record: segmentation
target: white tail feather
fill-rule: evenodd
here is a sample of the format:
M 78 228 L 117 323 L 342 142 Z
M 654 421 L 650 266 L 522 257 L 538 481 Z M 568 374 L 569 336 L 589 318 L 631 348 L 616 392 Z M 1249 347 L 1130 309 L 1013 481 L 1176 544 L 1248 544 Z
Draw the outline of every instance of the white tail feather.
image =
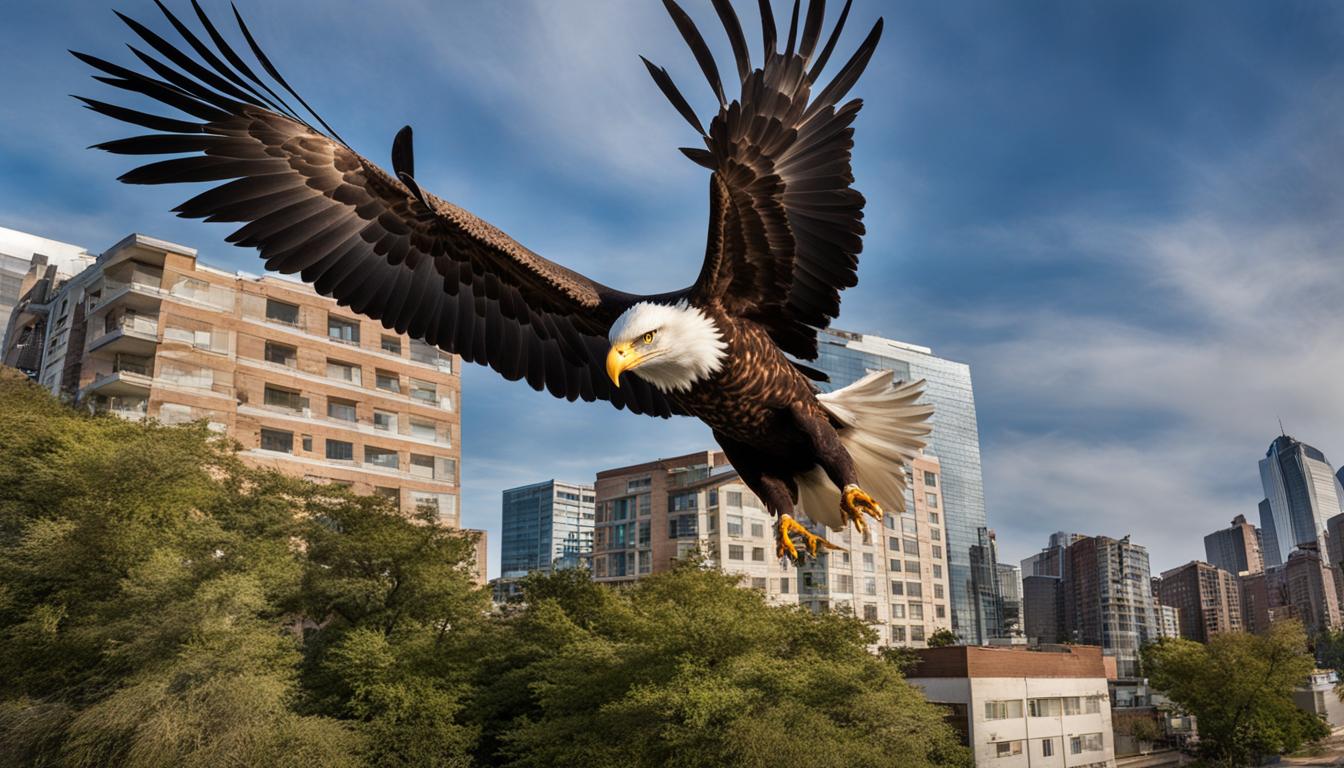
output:
M 923 439 L 930 431 L 928 420 L 933 411 L 932 406 L 916 403 L 923 393 L 924 380 L 893 385 L 893 371 L 886 370 L 870 373 L 853 384 L 833 392 L 818 395 L 818 401 L 841 425 L 838 436 L 854 462 L 859 484 L 889 513 L 900 514 L 904 511 L 907 467 L 926 445 Z M 819 466 L 797 477 L 800 511 L 813 521 L 838 531 L 845 529 L 846 521 L 840 510 L 840 491 Z

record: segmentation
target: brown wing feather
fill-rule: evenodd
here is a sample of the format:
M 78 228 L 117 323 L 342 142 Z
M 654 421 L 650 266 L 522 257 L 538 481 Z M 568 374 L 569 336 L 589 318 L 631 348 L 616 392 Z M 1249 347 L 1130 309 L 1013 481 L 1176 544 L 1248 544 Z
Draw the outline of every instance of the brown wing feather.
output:
M 852 188 L 853 121 L 861 106 L 859 99 L 835 107 L 862 73 L 883 29 L 880 19 L 851 59 L 815 99 L 810 90 L 833 48 L 850 7 L 848 0 L 816 64 L 811 62 L 824 16 L 824 0 L 810 0 L 797 54 L 792 53 L 799 8 L 794 9 L 786 54 L 774 50 L 774 19 L 762 12 L 767 52 L 764 67 L 748 71 L 740 28 L 726 0 L 716 0 L 715 4 L 733 45 L 741 81 L 740 97 L 722 107 L 705 132 L 705 149 L 682 150 L 694 161 L 712 170 L 710 234 L 705 263 L 690 296 L 720 301 L 730 312 L 762 322 L 781 349 L 804 360 L 817 355 L 816 328 L 826 327 L 839 313 L 841 291 L 857 283 L 857 267 L 864 231 L 862 220 L 863 196 Z M 704 62 L 709 53 L 697 31 L 672 0 L 664 0 L 705 72 L 713 71 Z M 685 101 L 664 72 L 658 86 L 676 103 Z
M 137 54 L 161 80 L 82 54 L 75 55 L 107 75 L 100 81 L 152 97 L 191 116 L 195 121 L 160 117 L 85 98 L 93 110 L 159 132 L 98 146 L 122 154 L 188 154 L 137 168 L 121 177 L 127 183 L 223 182 L 177 207 L 181 216 L 244 223 L 228 240 L 240 246 L 257 248 L 270 270 L 298 274 L 323 294 L 392 328 L 493 368 L 511 381 L 525 378 L 532 387 L 569 400 L 604 400 L 637 412 L 665 416 L 677 412 L 670 400 L 636 377 L 617 390 L 604 374 L 607 329 L 618 314 L 639 298 L 607 288 L 530 251 L 493 226 L 465 210 L 408 185 L 303 120 L 250 70 L 209 24 L 207 31 L 219 50 L 200 65 L 143 26 L 129 21 L 132 30 L 176 67 L 137 50 Z M 244 34 L 265 71 L 303 104 L 260 52 L 239 16 Z M 195 51 L 209 48 L 161 4 L 171 23 Z

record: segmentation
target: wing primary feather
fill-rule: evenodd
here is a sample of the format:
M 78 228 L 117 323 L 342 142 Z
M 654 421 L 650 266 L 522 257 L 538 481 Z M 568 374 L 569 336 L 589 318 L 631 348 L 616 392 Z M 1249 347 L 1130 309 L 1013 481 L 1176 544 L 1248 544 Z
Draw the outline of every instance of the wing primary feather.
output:
M 799 47 L 799 54 L 805 61 L 810 59 L 820 35 L 825 11 L 825 0 L 809 0 L 805 23 L 804 23 L 801 41 Z
M 745 81 L 751 71 L 751 67 L 749 51 L 740 21 L 732 5 L 731 0 L 711 0 L 728 36 L 733 52 L 740 81 Z
M 247 101 L 257 94 L 243 91 L 224 78 L 202 66 L 169 43 L 160 36 L 135 20 L 119 12 L 113 12 L 138 36 L 165 58 L 205 84 L 236 100 Z M 136 52 L 143 60 L 145 56 Z
M 181 21 L 159 0 L 155 0 L 156 5 L 185 41 L 221 76 L 255 99 L 261 104 L 281 114 L 285 114 L 285 110 L 263 96 L 223 62 Z
M 176 133 L 200 133 L 204 130 L 200 124 L 141 112 L 80 96 L 73 96 L 85 104 L 87 108 L 98 113 L 129 123 L 154 130 Z
M 681 147 L 679 149 L 684 155 L 697 164 L 710 170 L 716 170 L 716 165 L 713 156 L 709 151 L 699 148 Z
M 696 115 L 672 81 L 665 69 L 655 66 L 647 58 L 640 56 L 643 62 L 660 89 L 685 120 L 703 136 L 707 134 Z
M 191 0 L 194 10 L 209 36 L 224 57 L 241 73 L 261 88 L 278 102 L 279 110 L 287 116 L 298 121 L 303 122 L 294 109 L 281 97 L 270 88 L 233 49 L 226 41 L 200 5 L 198 0 Z
M 787 39 L 785 57 L 791 57 L 795 49 L 797 29 L 800 7 L 800 0 L 794 0 L 791 16 Z
M 767 65 L 771 56 L 776 54 L 777 31 L 770 0 L 759 0 L 759 6 L 762 26 L 764 55 Z
M 175 70 L 132 45 L 127 45 L 131 52 L 155 73 L 172 85 L 195 98 L 229 112 L 236 112 L 243 104 L 232 98 L 221 95 Z
M 817 80 L 832 53 L 845 24 L 853 0 L 846 0 L 836 24 L 821 53 L 807 75 L 807 81 L 810 87 Z
M 875 49 L 883 30 L 883 19 L 879 18 L 870 32 L 858 49 L 837 75 L 823 90 L 808 108 L 808 113 L 814 113 L 826 107 L 832 106 L 842 98 L 852 87 L 864 70 Z
M 674 0 L 664 0 L 665 6 L 686 43 L 692 51 L 695 58 L 721 105 L 727 104 L 720 76 L 712 54 L 693 21 Z
M 256 42 L 235 4 L 230 4 L 239 27 L 257 59 L 270 76 L 301 104 L 326 130 L 330 137 L 344 145 L 348 146 L 339 135 L 287 82 L 271 62 L 269 58 Z

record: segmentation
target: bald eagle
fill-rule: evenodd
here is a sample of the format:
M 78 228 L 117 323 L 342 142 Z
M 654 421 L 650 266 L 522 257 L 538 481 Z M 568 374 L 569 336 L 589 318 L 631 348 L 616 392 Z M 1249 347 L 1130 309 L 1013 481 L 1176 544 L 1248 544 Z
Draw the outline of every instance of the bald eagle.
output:
M 847 388 L 822 394 L 815 383 L 826 377 L 803 362 L 818 356 L 817 332 L 839 314 L 841 291 L 856 284 L 864 199 L 853 187 L 850 152 L 859 99 L 837 106 L 865 69 L 882 32 L 881 18 L 829 84 L 812 93 L 851 9 L 848 0 L 822 46 L 824 0 L 810 0 L 802 20 L 795 0 L 783 53 L 769 0 L 760 0 L 764 63 L 754 67 L 741 25 L 729 0 L 711 0 L 733 53 L 740 93 L 730 102 L 713 56 L 692 19 L 672 0 L 663 2 L 719 102 L 707 130 L 664 69 L 643 60 L 658 87 L 705 145 L 680 151 L 711 172 L 708 243 L 699 276 L 690 288 L 642 296 L 607 287 L 542 257 L 469 212 L 422 189 L 415 177 L 411 128 L 403 128 L 393 140 L 390 174 L 349 147 L 282 77 L 235 8 L 234 17 L 247 49 L 233 47 L 195 0 L 197 31 L 155 0 L 180 41 L 177 45 L 134 19 L 118 14 L 141 42 L 129 48 L 149 72 L 130 69 L 87 54 L 73 54 L 100 72 L 94 79 L 157 101 L 180 114 L 165 116 L 79 96 L 88 108 L 152 132 L 95 146 L 110 153 L 182 156 L 137 167 L 119 178 L 128 184 L 219 183 L 175 208 L 179 216 L 244 224 L 227 241 L 259 251 L 268 270 L 301 275 L 317 292 L 399 331 L 568 400 L 605 401 L 638 414 L 696 416 L 709 426 L 729 462 L 774 516 L 778 556 L 799 559 L 833 544 L 796 520 L 797 509 L 829 529 L 867 531 L 866 517 L 882 520 L 882 502 L 904 509 L 905 463 L 922 448 L 931 408 L 918 403 L 923 382 L 896 383 L 889 372 L 873 372 Z

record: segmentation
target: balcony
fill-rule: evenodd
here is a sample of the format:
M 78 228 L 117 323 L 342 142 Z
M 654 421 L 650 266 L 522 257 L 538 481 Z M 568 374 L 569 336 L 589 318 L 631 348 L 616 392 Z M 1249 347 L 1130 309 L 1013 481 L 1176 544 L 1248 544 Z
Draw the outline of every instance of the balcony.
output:
M 124 398 L 148 397 L 153 379 L 147 369 L 126 366 L 121 369 L 100 375 L 80 391 L 80 399 L 93 395 L 111 398 L 126 397 Z
M 158 284 L 148 279 L 125 282 L 104 278 L 101 285 L 89 290 L 91 295 L 88 301 L 87 312 L 91 316 L 115 305 L 149 313 L 156 313 L 164 295 Z
M 94 339 L 89 345 L 89 353 L 114 354 L 126 354 L 140 356 L 152 356 L 158 343 L 158 326 L 157 319 L 137 316 L 124 316 L 115 322 L 103 325 L 104 333 Z
M 95 397 L 93 410 L 97 413 L 109 413 L 125 420 L 138 421 L 147 418 L 147 398 L 140 396 L 106 396 L 100 395 Z

